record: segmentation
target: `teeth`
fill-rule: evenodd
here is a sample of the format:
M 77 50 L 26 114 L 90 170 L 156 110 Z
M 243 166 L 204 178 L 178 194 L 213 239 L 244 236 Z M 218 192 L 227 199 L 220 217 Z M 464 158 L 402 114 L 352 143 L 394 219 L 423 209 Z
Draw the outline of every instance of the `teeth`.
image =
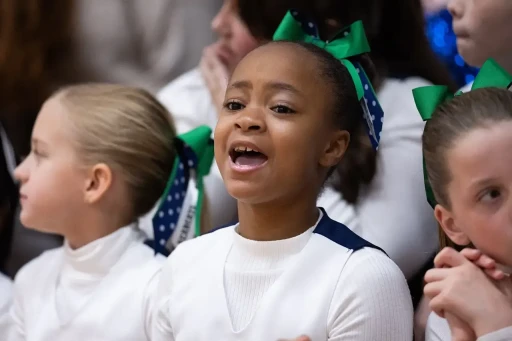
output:
M 257 150 L 242 146 L 238 146 L 234 148 L 235 152 L 258 152 Z

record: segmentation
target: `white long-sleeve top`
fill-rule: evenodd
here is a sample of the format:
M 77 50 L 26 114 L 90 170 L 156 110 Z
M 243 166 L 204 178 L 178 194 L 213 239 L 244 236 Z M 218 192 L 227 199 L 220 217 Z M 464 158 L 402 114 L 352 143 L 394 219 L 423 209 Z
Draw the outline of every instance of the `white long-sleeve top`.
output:
M 0 319 L 2 315 L 7 313 L 10 307 L 12 300 L 12 288 L 13 284 L 10 278 L 9 278 L 1 273 L 0 274 Z
M 0 341 L 48 341 L 99 340 L 104 341 L 131 340 L 135 341 L 148 340 L 152 322 L 153 300 L 164 257 L 155 257 L 153 250 L 143 244 L 144 234 L 134 226 L 127 226 L 109 235 L 75 250 L 71 249 L 68 245 L 46 252 L 23 267 L 16 276 L 14 290 L 14 302 L 7 317 L 2 318 L 0 322 Z
M 425 341 L 451 341 L 451 336 L 450 329 L 448 323 L 445 319 L 440 317 L 436 314 L 432 312 L 429 316 L 427 323 L 426 333 L 425 337 Z M 475 341 L 508 341 L 512 340 L 512 326 L 493 332 L 480 337 Z
M 407 278 L 411 278 L 426 262 L 438 247 L 436 224 L 431 207 L 427 203 L 423 182 L 421 140 L 424 124 L 416 108 L 412 95 L 412 89 L 432 84 L 421 78 L 408 78 L 404 80 L 386 79 L 378 93 L 379 100 L 385 113 L 376 176 L 354 207 L 348 204 L 337 191 L 327 188 L 319 199 L 318 206 L 324 207 L 331 218 L 344 224 L 362 237 L 384 249 L 402 270 Z M 214 128 L 217 122 L 217 113 L 211 99 L 210 94 L 198 70 L 194 69 L 178 78 L 160 91 L 158 97 L 170 111 L 176 123 L 178 132 L 185 132 L 201 125 L 207 125 Z M 227 193 L 216 165 L 213 165 L 210 176 L 205 180 L 206 192 L 209 197 L 217 199 L 212 203 L 213 226 L 218 226 L 231 222 L 236 214 L 236 201 Z
M 291 339 L 307 334 L 313 341 L 410 341 L 412 337 L 412 304 L 406 281 L 398 267 L 382 252 L 370 247 L 346 227 L 321 214 L 317 224 L 302 234 L 285 240 L 262 242 L 245 239 L 237 233 L 236 226 L 224 228 L 181 244 L 171 255 L 165 264 L 158 290 L 158 299 L 152 341 L 204 341 L 208 340 L 241 341 Z

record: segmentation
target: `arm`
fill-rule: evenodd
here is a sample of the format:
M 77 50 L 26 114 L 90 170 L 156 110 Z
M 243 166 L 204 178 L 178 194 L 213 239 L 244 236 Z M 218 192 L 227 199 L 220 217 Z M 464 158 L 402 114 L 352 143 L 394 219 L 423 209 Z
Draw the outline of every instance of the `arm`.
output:
M 330 307 L 328 322 L 328 341 L 411 341 L 413 333 L 413 311 L 411 299 L 406 282 L 400 269 L 387 257 L 382 252 L 372 249 L 363 249 L 352 254 L 341 275 Z
M 438 244 L 435 219 L 431 208 L 427 203 L 424 186 L 422 162 L 422 144 L 421 140 L 424 124 L 415 106 L 411 90 L 415 87 L 429 84 L 425 81 L 414 79 L 409 79 L 404 82 L 393 81 L 388 85 L 384 85 L 378 96 L 385 112 L 384 125 L 378 155 L 377 174 L 365 193 L 361 198 L 356 208 L 361 230 L 356 232 L 362 237 L 384 249 L 404 273 L 407 279 L 411 278 L 428 260 L 434 253 Z

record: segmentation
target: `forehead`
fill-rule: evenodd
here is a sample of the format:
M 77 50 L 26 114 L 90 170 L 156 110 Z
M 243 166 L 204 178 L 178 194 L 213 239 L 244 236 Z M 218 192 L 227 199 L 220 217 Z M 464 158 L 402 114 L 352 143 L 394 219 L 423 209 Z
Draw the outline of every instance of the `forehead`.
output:
M 46 143 L 59 142 L 69 139 L 68 133 L 71 127 L 66 107 L 63 105 L 58 97 L 53 97 L 46 101 L 43 105 L 37 117 L 33 131 L 33 137 L 45 141 Z
M 512 177 L 512 134 L 509 133 L 512 129 L 512 121 L 507 122 L 489 123 L 488 126 L 473 130 L 456 140 L 455 146 L 448 151 L 446 157 L 454 180 L 464 182 L 474 179 L 479 178 L 508 176 Z
M 231 82 L 238 80 L 267 81 L 275 80 L 288 83 L 296 87 L 301 91 L 306 93 L 315 90 L 319 90 L 324 91 L 325 84 L 322 80 L 320 75 L 318 62 L 312 53 L 297 45 L 286 43 L 273 43 L 259 47 L 250 53 L 239 63 L 234 72 L 232 77 Z

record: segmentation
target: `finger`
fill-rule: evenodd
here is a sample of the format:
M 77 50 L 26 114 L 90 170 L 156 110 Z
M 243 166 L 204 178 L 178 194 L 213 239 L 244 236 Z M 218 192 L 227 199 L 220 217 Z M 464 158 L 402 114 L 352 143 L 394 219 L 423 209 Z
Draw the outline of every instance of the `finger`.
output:
M 480 267 L 486 269 L 492 269 L 496 268 L 496 264 L 495 260 L 490 257 L 486 255 L 481 255 L 474 263 Z
M 501 270 L 497 269 L 484 269 L 484 272 L 490 277 L 494 280 L 498 281 L 502 280 L 506 277 L 505 273 Z
M 470 261 L 465 257 L 461 254 L 452 248 L 446 247 L 434 258 L 434 263 L 437 268 L 450 267 L 454 267 L 469 263 Z
M 435 282 L 427 283 L 424 287 L 423 291 L 425 296 L 430 299 L 430 300 L 439 295 L 442 291 L 444 287 L 444 283 L 441 281 L 437 281 Z
M 425 282 L 429 283 L 444 280 L 453 270 L 449 268 L 435 268 L 427 271 L 424 278 Z
M 468 259 L 472 261 L 475 261 L 479 259 L 482 254 L 480 250 L 471 248 L 464 248 L 460 253 Z

